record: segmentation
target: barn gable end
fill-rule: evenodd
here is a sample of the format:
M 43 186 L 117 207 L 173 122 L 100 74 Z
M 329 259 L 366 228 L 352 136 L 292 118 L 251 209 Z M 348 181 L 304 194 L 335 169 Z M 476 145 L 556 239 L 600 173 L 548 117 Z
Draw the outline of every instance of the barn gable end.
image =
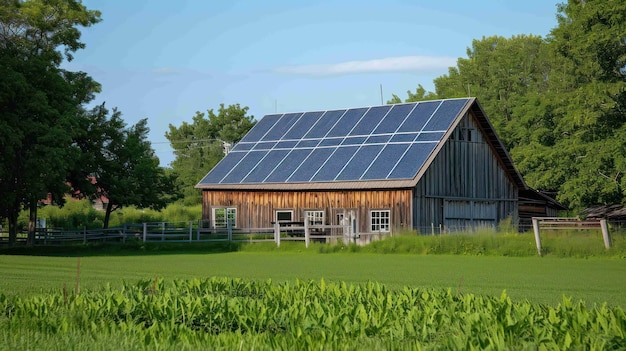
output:
M 508 217 L 515 222 L 517 215 L 517 201 L 518 189 L 488 138 L 483 134 L 482 129 L 473 112 L 469 110 L 450 131 L 447 139 L 415 187 L 414 196 L 414 227 L 423 232 L 429 232 L 434 226 L 439 230 L 455 231 L 481 227 L 494 227 L 502 220 Z

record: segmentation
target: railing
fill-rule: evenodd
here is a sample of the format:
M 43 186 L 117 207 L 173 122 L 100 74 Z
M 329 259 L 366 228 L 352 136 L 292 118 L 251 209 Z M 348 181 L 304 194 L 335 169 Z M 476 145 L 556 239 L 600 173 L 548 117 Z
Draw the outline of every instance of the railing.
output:
M 188 222 L 167 222 L 128 224 L 121 227 L 107 229 L 81 230 L 66 230 L 50 228 L 37 228 L 35 234 L 34 245 L 53 245 L 82 244 L 94 242 L 125 242 L 129 240 L 136 240 L 144 242 L 232 242 L 237 243 L 250 242 L 275 242 L 278 247 L 282 241 L 303 241 L 307 248 L 311 242 L 336 243 L 340 240 L 345 243 L 352 243 L 363 244 L 383 237 L 391 233 L 353 233 L 350 225 L 311 225 L 307 223 L 297 226 L 292 225 L 286 226 L 276 222 L 272 227 L 260 228 L 236 228 L 227 223 L 227 227 L 221 228 L 204 227 L 202 221 L 190 221 Z M 19 233 L 15 245 L 25 245 L 27 241 L 26 233 Z M 0 245 L 8 244 L 8 232 L 0 232 Z
M 542 250 L 540 233 L 540 229 L 549 230 L 595 230 L 600 229 L 602 233 L 604 244 L 606 249 L 611 248 L 610 238 L 606 219 L 595 219 L 581 220 L 577 218 L 547 217 L 533 217 L 532 220 L 533 228 L 538 254 L 540 257 L 542 254 Z

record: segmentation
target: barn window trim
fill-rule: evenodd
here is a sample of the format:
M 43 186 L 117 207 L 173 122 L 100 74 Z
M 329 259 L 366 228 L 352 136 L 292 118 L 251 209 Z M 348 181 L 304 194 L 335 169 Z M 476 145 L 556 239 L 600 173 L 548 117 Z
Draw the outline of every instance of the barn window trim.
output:
M 275 210 L 275 221 L 280 223 L 281 222 L 290 222 L 294 221 L 294 210 L 290 209 L 278 209 L 280 210 Z M 289 219 L 279 219 L 280 215 L 278 214 L 282 214 L 282 215 L 286 214 L 289 213 Z
M 233 228 L 236 227 L 237 219 L 237 207 L 212 207 L 212 220 L 214 228 L 227 228 L 227 219 Z
M 305 210 L 304 213 L 304 218 L 307 223 L 308 221 L 308 225 L 323 225 L 325 222 L 325 211 L 323 210 L 316 209 L 313 209 L 309 210 Z
M 370 210 L 370 228 L 371 232 L 390 232 L 390 221 L 391 217 L 389 209 L 380 209 L 378 210 Z

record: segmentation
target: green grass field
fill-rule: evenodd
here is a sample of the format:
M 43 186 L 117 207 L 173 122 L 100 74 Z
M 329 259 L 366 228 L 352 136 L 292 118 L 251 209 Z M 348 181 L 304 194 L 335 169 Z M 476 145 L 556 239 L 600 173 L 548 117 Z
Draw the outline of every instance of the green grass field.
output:
M 364 247 L 316 244 L 306 249 L 302 243 L 285 243 L 278 249 L 274 244 L 150 244 L 136 243 L 63 247 L 13 248 L 0 252 L 0 350 L 120 350 L 192 350 L 209 348 L 222 350 L 242 349 L 353 350 L 406 349 L 424 350 L 511 349 L 626 349 L 626 254 L 623 237 L 617 238 L 615 247 L 607 251 L 592 237 L 555 237 L 547 241 L 548 255 L 539 258 L 527 236 L 435 236 L 431 237 L 402 236 Z
M 504 289 L 513 300 L 555 305 L 565 296 L 584 301 L 587 305 L 607 303 L 611 306 L 626 308 L 626 261 L 619 258 L 559 258 L 444 255 L 431 255 L 348 253 L 321 254 L 313 250 L 302 248 L 298 250 L 264 252 L 188 253 L 148 253 L 123 255 L 74 257 L 0 255 L 0 291 L 6 295 L 24 294 L 29 295 L 62 290 L 65 284 L 67 291 L 74 291 L 77 279 L 81 290 L 94 289 L 109 284 L 114 287 L 147 279 L 183 279 L 217 277 L 241 278 L 262 281 L 270 279 L 276 283 L 297 280 L 321 280 L 358 284 L 374 281 L 393 289 L 400 289 L 405 286 L 416 288 L 441 288 L 480 295 L 499 296 Z

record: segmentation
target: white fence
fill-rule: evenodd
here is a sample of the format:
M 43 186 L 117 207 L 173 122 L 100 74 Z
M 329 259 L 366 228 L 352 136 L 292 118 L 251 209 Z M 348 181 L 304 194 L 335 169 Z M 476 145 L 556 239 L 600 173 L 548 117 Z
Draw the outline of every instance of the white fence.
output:
M 340 240 L 344 243 L 364 244 L 382 238 L 391 233 L 354 233 L 350 225 L 310 225 L 306 222 L 301 225 L 286 225 L 276 222 L 273 227 L 261 228 L 233 228 L 229 222 L 226 228 L 207 228 L 203 226 L 201 221 L 176 222 L 166 222 L 130 224 L 117 228 L 89 230 L 66 230 L 50 228 L 40 228 L 36 230 L 34 245 L 64 245 L 73 243 L 110 242 L 125 242 L 131 240 L 146 242 L 168 242 L 173 243 L 190 242 L 231 242 L 236 243 L 275 242 L 278 247 L 283 241 L 297 241 L 304 242 L 307 248 L 311 242 L 330 243 L 336 243 Z M 26 244 L 26 234 L 19 233 L 15 244 L 20 245 Z M 0 245 L 8 243 L 8 233 L 0 231 Z
M 541 229 L 548 230 L 596 230 L 600 229 L 602 233 L 604 244 L 606 249 L 611 248 L 610 238 L 606 219 L 599 219 L 581 220 L 577 218 L 535 217 L 533 216 L 532 221 L 538 255 L 542 256 L 542 251 L 540 231 Z

